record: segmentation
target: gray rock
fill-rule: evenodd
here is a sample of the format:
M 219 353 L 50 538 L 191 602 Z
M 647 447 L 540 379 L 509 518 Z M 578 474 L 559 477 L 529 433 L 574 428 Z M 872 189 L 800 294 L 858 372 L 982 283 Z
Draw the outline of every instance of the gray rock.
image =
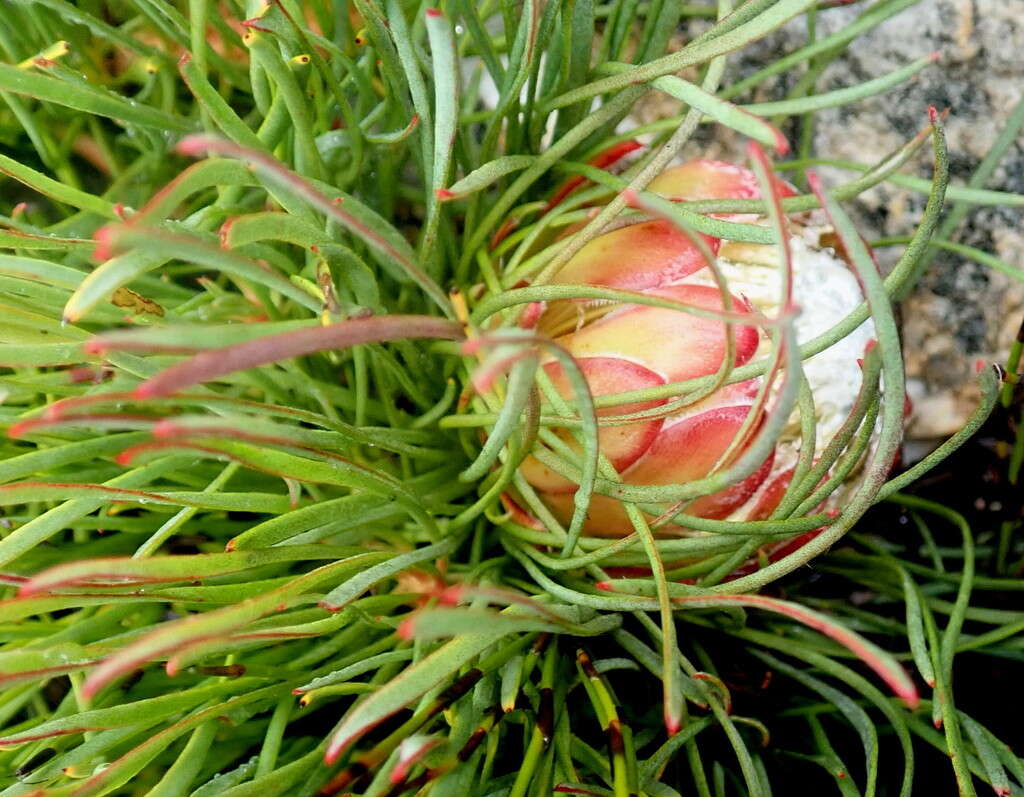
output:
M 818 152 L 841 158 L 868 160 L 889 150 L 921 127 L 926 105 L 950 109 L 947 130 L 953 182 L 965 182 L 992 145 L 1024 91 L 1024 4 L 1013 0 L 927 0 L 888 21 L 857 42 L 824 74 L 824 88 L 841 86 L 852 76 L 858 79 L 874 78 L 932 50 L 940 52 L 940 61 L 914 81 L 886 94 L 845 109 L 821 113 L 815 139 Z M 1024 313 L 1024 283 L 945 251 L 936 256 L 928 273 L 903 308 L 906 360 L 916 407 L 909 434 L 919 437 L 945 436 L 956 430 L 976 404 L 975 361 L 1004 361 Z M 970 213 L 955 235 L 957 241 L 989 251 L 1013 267 L 1024 268 L 1024 216 L 1019 209 L 979 208 Z M 868 193 L 857 203 L 863 231 L 868 235 L 906 235 L 921 214 L 923 199 L 887 187 Z M 1017 140 L 985 187 L 1024 193 L 1024 140 Z M 860 11 L 859 5 L 835 9 L 821 16 L 821 28 L 829 31 L 849 23 Z M 930 170 L 924 161 L 918 172 L 927 177 Z

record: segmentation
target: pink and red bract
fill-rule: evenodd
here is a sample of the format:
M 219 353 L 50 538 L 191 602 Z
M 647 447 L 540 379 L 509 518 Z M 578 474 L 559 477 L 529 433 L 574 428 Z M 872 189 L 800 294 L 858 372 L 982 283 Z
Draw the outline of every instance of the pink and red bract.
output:
M 727 312 L 731 318 L 750 316 L 750 324 L 732 322 L 733 368 L 750 361 L 759 346 L 760 335 L 752 309 L 742 297 L 732 296 L 728 308 L 718 287 L 691 281 L 710 274 L 702 248 L 668 221 L 658 220 L 632 224 L 601 235 L 586 244 L 553 278 L 554 283 L 597 286 L 643 293 L 676 302 L 680 309 L 637 304 L 599 305 L 565 301 L 555 302 L 545 310 L 556 330 L 557 342 L 574 356 L 595 398 L 713 375 L 721 369 L 728 350 Z M 659 415 L 662 399 L 600 409 L 599 449 L 628 485 L 663 485 L 687 483 L 704 478 L 728 465 L 744 452 L 760 419 L 747 419 L 755 407 L 758 379 L 722 387 L 696 404 Z M 702 159 L 669 169 L 652 182 L 648 188 L 674 201 L 759 198 L 756 175 L 736 165 Z M 771 472 L 772 454 L 752 474 L 725 489 L 693 500 L 682 510 L 690 515 L 717 519 L 727 517 L 751 501 L 762 518 L 782 496 L 777 489 L 754 498 Z M 575 484 L 530 456 L 523 465 L 524 476 L 560 521 L 567 523 L 573 514 Z M 618 537 L 634 530 L 620 501 L 595 493 L 583 531 L 593 536 Z M 573 393 L 559 363 L 550 362 L 544 367 L 560 394 L 570 398 Z M 644 413 L 649 417 L 630 423 L 612 424 L 614 417 Z M 717 253 L 721 241 L 703 235 L 708 251 Z M 791 196 L 792 188 L 776 180 L 777 193 Z M 562 437 L 572 449 L 578 447 L 567 431 Z

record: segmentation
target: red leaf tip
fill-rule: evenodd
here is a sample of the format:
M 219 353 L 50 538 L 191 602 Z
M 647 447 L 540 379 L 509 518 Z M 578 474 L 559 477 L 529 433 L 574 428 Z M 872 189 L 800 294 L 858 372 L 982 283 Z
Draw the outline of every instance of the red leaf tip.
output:
M 401 640 L 410 641 L 414 638 L 415 633 L 414 622 L 413 618 L 409 618 L 402 621 L 396 630 L 396 634 Z
M 639 197 L 636 191 L 631 188 L 627 188 L 622 193 L 623 199 L 628 207 L 636 209 L 641 207 Z
M 81 691 L 84 697 L 93 699 L 101 687 L 101 685 L 93 685 L 88 680 L 82 685 Z
M 113 253 L 114 237 L 114 228 L 110 225 L 106 225 L 96 230 L 93 236 L 96 245 L 93 251 L 93 258 L 98 261 L 105 261 L 111 258 Z
M 161 395 L 159 390 L 150 385 L 148 382 L 143 382 L 132 391 L 132 397 L 136 399 L 145 399 L 157 397 Z
M 8 429 L 7 432 L 8 437 L 12 439 L 18 439 L 39 422 L 36 420 L 25 420 L 11 425 Z
M 916 688 L 911 682 L 907 688 L 894 689 L 898 697 L 902 699 L 909 709 L 914 710 L 918 708 L 920 701 L 920 697 Z
M 938 112 L 935 106 L 929 105 L 928 108 L 928 114 L 930 123 L 934 125 L 938 122 L 939 116 Z
M 38 594 L 43 591 L 33 586 L 31 581 L 29 581 L 20 586 L 17 591 L 17 596 L 20 598 L 30 597 Z
M 166 419 L 157 422 L 153 427 L 151 431 L 152 435 L 156 438 L 162 438 L 173 437 L 178 431 L 178 427 L 174 424 L 173 420 Z
M 596 588 L 604 591 L 613 592 L 615 591 L 610 581 L 600 581 L 595 584 Z
M 463 598 L 464 588 L 460 585 L 454 585 L 444 589 L 440 595 L 439 602 L 443 605 L 450 606 L 454 606 L 459 604 Z
M 267 27 L 260 24 L 260 17 L 254 17 L 242 21 L 240 25 L 251 30 L 255 30 L 267 33 L 273 32 Z
M 787 138 L 779 131 L 773 128 L 773 132 L 775 137 L 775 141 L 774 146 L 776 151 L 781 155 L 787 155 L 791 150 L 791 148 Z
M 442 188 L 435 191 L 436 198 L 440 201 L 444 201 L 449 200 L 454 198 L 458 195 L 447 189 Z
M 182 156 L 193 157 L 197 156 L 213 146 L 218 140 L 217 138 L 208 134 L 201 133 L 187 136 L 179 141 L 174 150 Z
M 427 8 L 425 13 L 428 17 L 437 18 L 442 17 L 443 13 L 439 9 L 433 8 Z
M 230 249 L 229 238 L 231 229 L 239 217 L 236 216 L 230 217 L 224 221 L 218 231 L 219 244 L 222 249 Z

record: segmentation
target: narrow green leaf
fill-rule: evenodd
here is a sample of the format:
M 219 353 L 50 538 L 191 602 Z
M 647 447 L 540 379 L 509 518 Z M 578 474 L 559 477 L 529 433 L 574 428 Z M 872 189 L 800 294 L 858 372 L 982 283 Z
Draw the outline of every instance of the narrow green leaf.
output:
M 433 149 L 429 171 L 431 192 L 427 199 L 428 214 L 420 248 L 424 260 L 429 263 L 434 259 L 434 251 L 442 209 L 438 194 L 448 183 L 453 150 L 457 133 L 460 102 L 460 65 L 458 61 L 452 23 L 436 8 L 426 8 L 426 25 L 433 73 L 434 121 Z
M 70 734 L 91 732 L 113 728 L 130 726 L 145 721 L 154 721 L 180 713 L 208 700 L 220 698 L 251 686 L 253 681 L 249 679 L 228 681 L 204 686 L 196 686 L 183 691 L 72 714 L 68 716 L 57 717 L 33 726 L 27 731 L 0 737 L 0 748 L 17 746 L 41 739 Z
M 772 102 L 757 103 L 741 106 L 741 109 L 758 116 L 793 115 L 803 114 L 834 107 L 842 107 L 854 102 L 885 92 L 914 76 L 938 60 L 938 52 L 916 60 L 905 66 L 886 75 L 852 86 L 821 94 Z
M 909 643 L 914 662 L 921 676 L 929 686 L 934 687 L 935 683 L 935 675 L 930 654 L 927 647 L 919 590 L 907 572 L 901 568 L 900 573 L 903 584 L 903 593 L 906 604 L 906 620 Z
M 469 174 L 454 183 L 442 192 L 444 200 L 458 199 L 485 189 L 504 177 L 517 171 L 527 168 L 536 161 L 537 156 L 529 155 L 509 155 L 499 157 L 479 167 Z
M 961 712 L 960 717 L 961 723 L 972 743 L 988 778 L 989 784 L 1000 797 L 1011 795 L 1012 791 L 1008 777 L 1000 759 L 999 753 L 978 723 Z
M 181 133 L 191 131 L 192 125 L 189 121 L 145 104 L 125 99 L 118 95 L 83 83 L 71 83 L 43 74 L 0 63 L 0 89 L 104 117 L 157 130 Z
M 82 210 L 94 213 L 108 219 L 119 219 L 112 203 L 102 198 L 66 185 L 31 168 L 24 165 L 0 152 L 0 174 L 4 174 L 44 195 Z
M 93 583 L 129 586 L 138 583 L 169 583 L 216 577 L 274 564 L 341 558 L 358 553 L 359 549 L 317 545 L 297 545 L 251 551 L 202 554 L 153 556 L 145 559 L 129 558 L 95 558 L 58 565 L 30 578 L 21 587 L 19 594 L 23 596 L 43 594 L 62 587 L 88 585 Z
M 693 83 L 672 75 L 666 75 L 655 79 L 650 83 L 653 87 L 685 103 L 692 108 L 698 109 L 711 119 L 746 136 L 773 148 L 782 155 L 789 151 L 789 145 L 783 134 L 774 126 L 762 120 L 749 109 L 737 106 L 725 100 Z M 598 73 L 616 75 L 635 69 L 632 65 L 616 63 L 606 63 L 598 69 Z

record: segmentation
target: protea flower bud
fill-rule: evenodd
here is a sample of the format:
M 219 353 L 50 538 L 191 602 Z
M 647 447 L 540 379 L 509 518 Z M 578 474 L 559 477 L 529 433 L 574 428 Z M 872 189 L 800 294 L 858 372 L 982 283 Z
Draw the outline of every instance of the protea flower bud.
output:
M 592 239 L 553 277 L 553 283 L 601 286 L 669 299 L 702 314 L 648 305 L 567 300 L 550 303 L 538 324 L 574 357 L 595 397 L 645 389 L 715 374 L 723 367 L 731 318 L 733 369 L 770 350 L 769 336 L 758 320 L 778 313 L 782 266 L 774 246 L 732 242 L 704 236 L 705 250 L 668 221 L 652 220 L 621 227 Z M 756 401 L 761 377 L 719 387 L 692 404 L 660 411 L 665 398 L 600 409 L 599 449 L 627 485 L 685 484 L 706 477 L 734 462 L 754 440 L 766 403 Z M 801 342 L 819 333 L 852 310 L 861 300 L 857 281 L 843 262 L 815 244 L 816 231 L 791 221 L 792 278 L 794 301 L 805 309 L 795 325 Z M 795 420 L 760 466 L 736 483 L 672 510 L 703 518 L 747 520 L 767 518 L 782 497 L 800 447 Z M 804 364 L 820 417 L 816 448 L 823 447 L 851 407 L 860 382 L 857 360 L 871 334 L 870 322 L 838 345 Z M 664 171 L 648 188 L 673 201 L 759 198 L 757 177 L 745 168 L 713 161 L 695 161 Z M 576 484 L 530 456 L 523 464 L 523 474 L 559 520 L 567 523 L 573 512 Z M 607 496 L 593 495 L 584 532 L 596 536 L 621 536 L 633 530 L 622 504 Z M 567 398 L 572 393 L 561 365 L 553 361 L 543 366 L 559 392 Z M 729 303 L 716 283 L 704 253 L 718 254 L 718 267 L 727 279 Z M 756 215 L 718 214 L 731 221 L 756 221 Z M 775 192 L 786 197 L 795 191 L 779 180 Z M 561 436 L 571 449 L 577 444 L 566 432 Z M 663 520 L 662 530 L 681 530 Z M 641 415 L 631 423 L 614 419 Z

